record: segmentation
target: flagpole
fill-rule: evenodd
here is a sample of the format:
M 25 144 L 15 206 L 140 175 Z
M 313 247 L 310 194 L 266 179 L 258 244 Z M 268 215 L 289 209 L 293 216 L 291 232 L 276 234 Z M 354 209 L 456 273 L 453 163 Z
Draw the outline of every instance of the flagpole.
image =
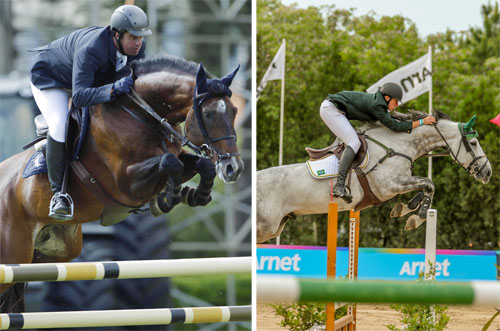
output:
M 432 85 L 433 87 L 432 80 L 432 75 L 431 77 L 431 83 L 429 91 L 429 115 L 433 116 L 433 104 Z M 432 181 L 432 168 L 433 166 L 432 157 L 429 157 L 428 160 L 428 176 Z M 432 47 L 433 46 L 429 45 L 428 50 L 429 50 L 429 54 L 431 66 L 432 66 Z
M 281 98 L 280 119 L 280 126 L 279 147 L 279 164 L 277 165 L 281 166 L 283 162 L 283 142 L 284 120 L 284 103 L 285 81 L 285 71 L 284 69 L 282 74 L 281 93 Z M 282 39 L 282 45 L 284 45 L 285 56 L 284 57 L 283 69 L 285 68 L 286 60 L 286 43 L 285 39 Z
M 282 38 L 282 45 L 284 46 L 283 67 L 282 77 L 281 84 L 281 97 L 280 120 L 280 125 L 279 148 L 279 161 L 278 165 L 282 167 L 283 161 L 283 142 L 284 120 L 284 105 L 285 85 L 286 51 L 286 40 Z M 276 245 L 280 245 L 280 237 L 279 235 L 276 239 Z

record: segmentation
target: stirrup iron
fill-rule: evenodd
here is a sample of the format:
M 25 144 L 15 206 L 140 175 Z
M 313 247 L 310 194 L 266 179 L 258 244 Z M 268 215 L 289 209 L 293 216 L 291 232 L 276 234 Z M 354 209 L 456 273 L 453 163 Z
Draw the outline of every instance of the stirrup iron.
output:
M 51 218 L 62 221 L 68 221 L 72 219 L 74 214 L 74 204 L 72 199 L 70 195 L 66 193 L 58 192 L 53 195 L 53 196 L 50 202 L 49 215 Z M 62 198 L 69 202 L 70 206 L 70 214 L 62 214 L 56 213 L 53 209 L 57 198 Z

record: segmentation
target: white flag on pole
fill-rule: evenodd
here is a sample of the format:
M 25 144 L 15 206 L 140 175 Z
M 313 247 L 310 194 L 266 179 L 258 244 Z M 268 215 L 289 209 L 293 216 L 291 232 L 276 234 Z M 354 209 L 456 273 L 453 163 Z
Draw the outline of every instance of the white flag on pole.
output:
M 420 58 L 392 72 L 385 76 L 367 89 L 367 93 L 374 93 L 385 83 L 390 82 L 398 84 L 403 89 L 403 96 L 402 101 L 403 103 L 413 99 L 432 89 L 432 58 L 430 52 Z
M 280 47 L 267 70 L 262 79 L 257 89 L 257 100 L 259 99 L 260 95 L 265 87 L 268 81 L 273 80 L 283 80 L 285 72 L 285 42 L 283 42 Z

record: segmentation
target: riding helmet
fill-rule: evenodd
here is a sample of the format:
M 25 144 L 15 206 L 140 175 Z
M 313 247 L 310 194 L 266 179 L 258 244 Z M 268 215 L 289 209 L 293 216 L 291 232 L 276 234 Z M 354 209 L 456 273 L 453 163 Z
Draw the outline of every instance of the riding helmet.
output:
M 122 5 L 115 10 L 112 15 L 111 18 L 110 26 L 112 30 L 114 29 L 121 33 L 126 31 L 135 36 L 144 36 L 152 34 L 151 30 L 149 28 L 149 21 L 144 11 L 140 8 L 134 5 Z
M 391 82 L 387 82 L 382 86 L 381 91 L 382 94 L 389 96 L 396 99 L 401 103 L 401 100 L 403 96 L 403 92 L 400 86 L 397 84 Z

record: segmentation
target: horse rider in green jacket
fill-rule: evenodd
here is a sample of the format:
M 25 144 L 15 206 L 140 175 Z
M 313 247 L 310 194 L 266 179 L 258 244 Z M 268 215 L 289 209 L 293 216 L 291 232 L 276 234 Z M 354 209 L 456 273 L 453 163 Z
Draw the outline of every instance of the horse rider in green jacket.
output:
M 400 105 L 403 95 L 401 87 L 397 84 L 389 82 L 385 84 L 374 94 L 354 91 L 345 91 L 334 94 L 329 94 L 326 100 L 321 104 L 320 111 L 320 115 L 322 119 L 331 131 L 341 140 L 346 144 L 346 148 L 343 153 L 340 160 L 337 181 L 333 191 L 333 196 L 341 198 L 348 203 L 352 202 L 352 196 L 345 189 L 345 181 L 349 170 L 356 154 L 360 148 L 361 144 L 357 135 L 349 120 L 358 120 L 363 122 L 372 121 L 378 121 L 393 131 L 410 133 L 412 129 L 422 125 L 431 125 L 437 122 L 433 116 L 429 116 L 413 122 L 399 121 L 391 117 L 390 113 Z

